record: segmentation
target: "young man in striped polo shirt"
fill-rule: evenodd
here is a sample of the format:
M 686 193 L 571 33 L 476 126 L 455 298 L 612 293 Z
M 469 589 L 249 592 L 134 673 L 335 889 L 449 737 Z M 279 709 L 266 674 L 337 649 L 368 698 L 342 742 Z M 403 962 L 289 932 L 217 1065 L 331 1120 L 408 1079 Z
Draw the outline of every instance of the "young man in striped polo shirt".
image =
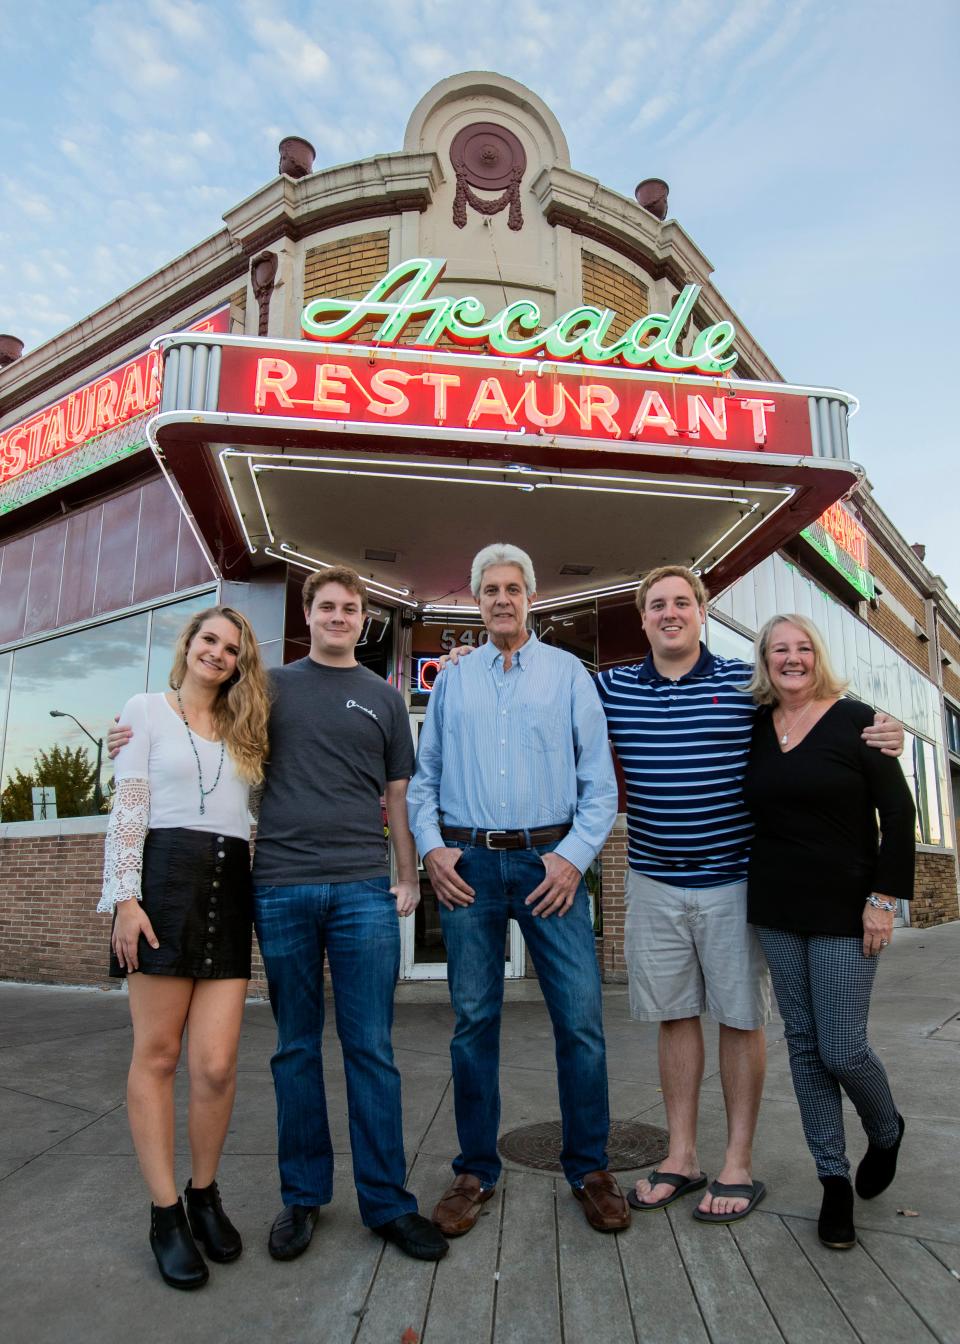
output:
M 707 1221 L 733 1221 L 749 1213 L 766 1191 L 752 1176 L 752 1147 L 765 1071 L 765 1025 L 770 1013 L 769 973 L 752 929 L 746 922 L 746 879 L 751 823 L 741 794 L 756 707 L 744 690 L 754 670 L 747 662 L 712 655 L 701 642 L 708 594 L 700 578 L 684 566 L 664 566 L 649 573 L 638 588 L 637 604 L 652 651 L 641 664 L 607 669 L 596 681 L 626 782 L 629 859 L 625 945 L 632 1017 L 660 1023 L 659 1064 L 670 1139 L 669 1153 L 650 1180 L 641 1180 L 628 1197 L 635 1208 L 659 1208 L 707 1184 L 696 1151 L 698 1100 L 705 1063 L 700 1017 L 705 1011 L 719 1023 L 720 1072 L 728 1122 L 726 1157 L 715 1181 L 704 1194 L 694 1216 Z M 863 737 L 894 755 L 902 749 L 902 728 L 881 714 Z

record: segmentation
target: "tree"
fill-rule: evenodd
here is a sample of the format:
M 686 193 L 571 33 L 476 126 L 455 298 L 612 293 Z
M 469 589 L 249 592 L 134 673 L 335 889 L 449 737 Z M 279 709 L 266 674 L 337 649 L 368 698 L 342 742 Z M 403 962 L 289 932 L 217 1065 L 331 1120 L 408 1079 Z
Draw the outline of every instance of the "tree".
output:
M 85 748 L 64 748 L 56 745 L 49 751 L 38 751 L 31 771 L 28 775 L 17 768 L 9 778 L 0 800 L 0 816 L 5 820 L 33 820 L 32 788 L 41 786 L 55 789 L 57 813 L 59 817 L 88 815 L 95 812 L 93 792 L 96 768 Z

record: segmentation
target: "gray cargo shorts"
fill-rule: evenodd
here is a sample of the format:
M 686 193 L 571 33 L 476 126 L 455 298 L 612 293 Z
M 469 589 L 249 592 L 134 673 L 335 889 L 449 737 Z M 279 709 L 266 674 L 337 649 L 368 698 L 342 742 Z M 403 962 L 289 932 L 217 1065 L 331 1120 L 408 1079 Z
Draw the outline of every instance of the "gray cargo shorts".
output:
M 626 882 L 625 954 L 628 976 L 631 1018 L 642 1021 L 670 1021 L 706 1014 L 723 1025 L 748 1031 L 760 1027 L 770 1021 L 770 979 L 765 959 L 752 926 L 746 921 L 746 881 L 706 888 L 677 888 L 629 869 Z

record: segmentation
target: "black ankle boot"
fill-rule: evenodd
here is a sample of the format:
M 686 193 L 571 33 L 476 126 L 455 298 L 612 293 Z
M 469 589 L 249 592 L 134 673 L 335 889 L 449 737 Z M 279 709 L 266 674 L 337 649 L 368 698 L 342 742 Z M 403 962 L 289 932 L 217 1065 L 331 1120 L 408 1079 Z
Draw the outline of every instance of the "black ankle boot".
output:
M 175 1205 L 162 1207 L 151 1204 L 150 1243 L 164 1281 L 172 1287 L 188 1290 L 203 1286 L 208 1280 L 209 1272 L 191 1234 L 182 1200 L 178 1199 Z
M 223 1210 L 219 1190 L 215 1181 L 204 1188 L 194 1188 L 190 1180 L 185 1191 L 186 1203 L 190 1226 L 196 1240 L 201 1243 L 208 1257 L 218 1263 L 228 1263 L 238 1258 L 242 1251 L 242 1241 L 240 1235 Z
M 826 1176 L 819 1178 L 824 1190 L 818 1224 L 818 1235 L 821 1243 L 832 1249 L 850 1249 L 856 1245 L 856 1235 L 853 1222 L 853 1189 L 848 1178 L 839 1176 Z
M 888 1147 L 877 1146 L 871 1141 L 866 1152 L 857 1169 L 855 1181 L 857 1195 L 864 1199 L 871 1199 L 883 1192 L 892 1182 L 895 1176 L 899 1151 L 905 1128 L 905 1122 L 903 1116 L 898 1114 L 899 1132 L 896 1141 Z

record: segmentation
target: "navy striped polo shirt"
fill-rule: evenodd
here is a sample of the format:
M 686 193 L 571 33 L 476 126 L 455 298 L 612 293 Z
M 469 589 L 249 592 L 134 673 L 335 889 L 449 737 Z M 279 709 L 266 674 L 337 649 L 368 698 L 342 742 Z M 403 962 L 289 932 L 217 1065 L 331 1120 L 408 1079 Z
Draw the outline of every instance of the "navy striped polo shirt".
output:
M 609 735 L 623 769 L 627 794 L 628 858 L 631 869 L 675 886 L 708 887 L 746 879 L 752 826 L 743 797 L 743 782 L 757 707 L 743 689 L 754 673 L 751 664 L 713 655 L 702 645 L 697 664 L 676 682 L 659 675 L 650 654 L 642 663 L 608 669 L 598 674 L 597 687 L 608 721 Z

